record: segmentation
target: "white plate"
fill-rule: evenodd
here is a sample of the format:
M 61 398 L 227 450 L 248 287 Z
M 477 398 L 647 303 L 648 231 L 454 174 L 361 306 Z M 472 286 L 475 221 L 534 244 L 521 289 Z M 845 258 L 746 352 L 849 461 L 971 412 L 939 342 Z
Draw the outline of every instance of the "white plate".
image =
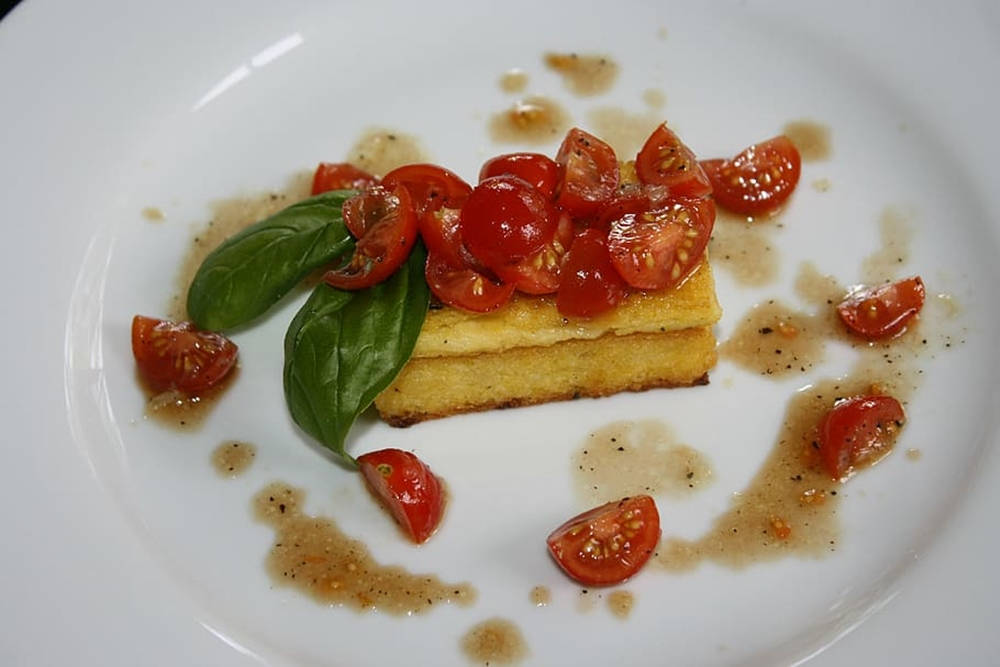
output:
M 520 2 L 457 9 L 445 3 L 399 4 L 391 7 L 271 2 L 173 2 L 169 9 L 112 0 L 86 3 L 28 1 L 0 24 L 2 272 L 9 307 L 4 342 L 5 491 L 4 608 L 0 660 L 5 664 L 380 664 L 415 657 L 420 664 L 464 664 L 457 640 L 472 623 L 494 615 L 511 618 L 523 629 L 533 664 L 788 664 L 992 662 L 997 651 L 994 509 L 1000 506 L 997 436 L 1000 311 L 995 298 L 1000 200 L 995 184 L 1000 18 L 991 2 L 914 9 L 909 3 L 805 6 L 800 3 L 576 3 L 571 10 Z M 377 124 L 416 134 L 437 160 L 471 179 L 483 158 L 503 149 L 489 142 L 484 119 L 510 103 L 496 78 L 512 66 L 528 70 L 532 91 L 558 98 L 582 121 L 586 110 L 601 105 L 642 111 L 641 91 L 654 87 L 667 93 L 664 113 L 700 154 L 724 154 L 776 132 L 791 118 L 814 118 L 832 127 L 834 156 L 805 166 L 803 182 L 826 176 L 834 187 L 822 195 L 804 186 L 785 215 L 779 284 L 756 290 L 742 289 L 719 270 L 723 338 L 748 306 L 772 294 L 789 295 L 797 262 L 808 258 L 848 283 L 877 238 L 874 222 L 887 204 L 911 209 L 916 230 L 908 269 L 959 300 L 965 342 L 929 361 L 899 448 L 919 447 L 925 454 L 917 464 L 898 454 L 849 483 L 842 549 L 824 560 L 781 560 L 736 572 L 708 565 L 682 577 L 647 571 L 628 584 L 638 606 L 624 623 L 601 607 L 580 612 L 577 591 L 547 560 L 541 542 L 548 529 L 580 508 L 569 491 L 568 453 L 593 428 L 616 418 L 662 417 L 713 460 L 717 482 L 694 500 L 661 503 L 666 530 L 699 529 L 752 474 L 767 452 L 786 399 L 800 384 L 845 370 L 832 364 L 792 381 L 766 384 L 723 362 L 708 388 L 634 395 L 456 418 L 398 431 L 375 423 L 355 433 L 354 452 L 390 445 L 416 449 L 450 482 L 453 504 L 441 533 L 421 549 L 410 548 L 365 497 L 356 477 L 327 462 L 291 428 L 279 387 L 280 336 L 295 304 L 238 336 L 246 370 L 199 434 L 181 437 L 142 419 L 142 398 L 134 385 L 127 329 L 132 314 L 163 312 L 184 245 L 215 199 L 281 187 L 289 175 L 324 159 L 340 159 L 363 128 Z M 262 565 L 272 534 L 249 517 L 249 497 L 275 477 L 308 489 L 308 510 L 334 516 L 348 532 L 364 537 L 380 559 L 474 583 L 481 595 L 473 608 L 440 608 L 416 618 L 393 618 L 324 607 L 268 582 Z M 540 63 L 544 50 L 607 51 L 623 68 L 612 92 L 592 100 L 574 99 Z M 245 438 L 260 446 L 249 474 L 223 483 L 207 464 L 210 450 L 224 438 Z M 538 583 L 553 589 L 553 604 L 534 609 L 527 592 Z M 140 214 L 148 205 L 163 209 L 167 221 L 153 225 Z

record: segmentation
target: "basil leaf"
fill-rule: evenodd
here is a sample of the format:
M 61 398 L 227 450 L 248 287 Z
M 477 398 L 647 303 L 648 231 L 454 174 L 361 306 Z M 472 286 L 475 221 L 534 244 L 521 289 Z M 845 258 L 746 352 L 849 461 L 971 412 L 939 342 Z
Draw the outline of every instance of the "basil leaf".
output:
M 425 250 L 418 242 L 405 263 L 387 280 L 368 289 L 352 292 L 342 291 L 323 284 L 319 285 L 291 323 L 285 338 L 284 385 L 286 400 L 293 419 L 300 427 L 353 466 L 356 461 L 345 451 L 344 442 L 352 423 L 395 378 L 411 354 L 427 313 L 430 292 L 424 278 Z
M 208 256 L 200 267 L 188 291 L 187 308 L 190 317 L 199 328 L 211 330 L 224 330 L 246 323 L 261 315 L 313 270 L 341 256 L 352 247 L 353 241 L 342 220 L 341 207 L 356 192 L 341 190 L 323 193 L 292 205 L 249 227 L 225 241 Z

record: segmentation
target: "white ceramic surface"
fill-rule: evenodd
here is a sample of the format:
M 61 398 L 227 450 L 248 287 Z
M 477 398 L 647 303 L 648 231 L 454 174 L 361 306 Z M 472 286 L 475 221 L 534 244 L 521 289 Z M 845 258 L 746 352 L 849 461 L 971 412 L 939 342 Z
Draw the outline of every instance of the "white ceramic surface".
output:
M 408 658 L 420 664 L 464 664 L 457 640 L 471 624 L 495 615 L 514 619 L 525 635 L 533 664 L 823 664 L 989 664 L 997 653 L 994 509 L 1000 507 L 997 374 L 1000 309 L 995 298 L 1000 200 L 994 176 L 1000 13 L 989 1 L 916 8 L 900 3 L 575 3 L 572 11 L 517 2 L 498 7 L 421 3 L 380 7 L 314 2 L 178 2 L 166 7 L 109 0 L 86 3 L 29 0 L 0 24 L 0 225 L 8 311 L 4 350 L 4 548 L 0 553 L 3 605 L 2 664 L 386 664 Z M 435 159 L 471 179 L 483 158 L 508 148 L 490 144 L 484 120 L 510 103 L 496 79 L 512 66 L 527 70 L 532 91 L 558 98 L 582 124 L 588 109 L 605 105 L 643 112 L 642 91 L 656 87 L 667 94 L 663 113 L 701 155 L 720 155 L 777 132 L 788 119 L 813 118 L 832 128 L 834 155 L 808 165 L 777 240 L 781 275 L 776 285 L 747 290 L 718 270 L 722 340 L 749 306 L 773 295 L 789 298 L 798 261 L 807 259 L 848 283 L 877 241 L 876 219 L 887 205 L 911 211 L 915 233 L 905 273 L 921 273 L 934 293 L 950 293 L 962 307 L 954 322 L 964 342 L 928 361 L 899 447 L 924 451 L 917 463 L 897 453 L 844 488 L 842 545 L 824 560 L 780 560 L 736 572 L 708 564 L 685 576 L 646 571 L 627 585 L 638 601 L 628 621 L 615 620 L 601 605 L 580 612 L 578 590 L 551 565 L 541 545 L 547 530 L 581 508 L 571 492 L 568 454 L 592 429 L 615 419 L 660 417 L 713 461 L 715 483 L 687 501 L 661 501 L 665 533 L 696 536 L 750 478 L 768 450 L 788 396 L 807 382 L 844 372 L 851 361 L 846 350 L 804 377 L 768 383 L 723 361 L 707 388 L 656 392 L 454 418 L 397 431 L 367 419 L 351 435 L 352 452 L 390 445 L 417 450 L 448 481 L 454 501 L 439 535 L 419 550 L 404 543 L 363 491 L 357 478 L 330 463 L 292 428 L 280 394 L 280 339 L 296 302 L 235 336 L 244 357 L 242 376 L 199 433 L 183 437 L 144 420 L 127 341 L 131 315 L 163 313 L 183 249 L 213 200 L 275 188 L 321 159 L 341 159 L 361 131 L 374 124 L 418 135 Z M 272 478 L 307 488 L 307 510 L 334 516 L 346 531 L 364 538 L 378 558 L 477 586 L 477 604 L 403 619 L 323 607 L 285 588 L 272 588 L 262 566 L 272 533 L 249 517 L 249 497 Z M 623 68 L 611 92 L 589 100 L 571 97 L 539 60 L 545 50 L 607 51 Z M 227 438 L 247 439 L 260 447 L 254 467 L 238 480 L 220 481 L 207 462 L 212 447 Z M 553 604 L 534 609 L 527 594 L 538 583 L 552 588 Z M 148 206 L 160 207 L 167 220 L 153 225 L 140 214 Z M 806 187 L 815 177 L 831 180 L 829 193 Z

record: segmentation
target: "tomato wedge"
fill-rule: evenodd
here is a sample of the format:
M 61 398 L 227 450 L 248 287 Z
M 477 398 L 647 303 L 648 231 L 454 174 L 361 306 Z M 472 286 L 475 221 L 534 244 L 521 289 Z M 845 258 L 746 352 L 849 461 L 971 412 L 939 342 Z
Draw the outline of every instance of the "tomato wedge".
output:
M 859 290 L 851 293 L 837 307 L 838 314 L 851 331 L 870 340 L 884 339 L 900 334 L 921 309 L 925 299 L 925 287 L 920 277 L 916 276 L 892 283 Z
M 440 481 L 417 456 L 409 452 L 390 448 L 364 454 L 357 459 L 362 474 L 369 488 L 392 514 L 402 529 L 418 544 L 427 540 L 435 531 L 443 514 L 444 500 Z
M 190 395 L 195 395 L 217 385 L 231 370 L 237 361 L 238 347 L 222 334 L 197 330 L 191 322 L 175 322 L 137 315 L 133 318 L 131 332 L 133 354 L 140 373 L 153 388 L 159 391 L 175 389 Z
M 385 175 L 382 180 L 383 185 L 390 188 L 401 185 L 409 191 L 414 207 L 418 214 L 444 206 L 460 208 L 472 190 L 471 186 L 453 172 L 437 165 L 421 163 L 401 166 Z
M 513 284 L 496 282 L 480 272 L 463 265 L 454 265 L 445 257 L 430 250 L 425 267 L 425 277 L 432 292 L 442 303 L 472 312 L 488 312 L 498 308 L 510 300 L 515 288 Z
M 600 229 L 588 229 L 577 236 L 565 257 L 561 269 L 561 279 L 556 302 L 558 312 L 566 316 L 591 317 L 612 309 L 625 297 L 628 287 L 610 260 L 606 236 Z
M 345 265 L 335 270 L 328 271 L 323 278 L 325 282 L 340 289 L 353 290 L 362 289 L 378 283 L 391 276 L 406 259 L 416 240 L 417 234 L 417 220 L 410 196 L 405 188 L 397 185 L 392 189 L 376 186 L 357 196 L 362 199 L 373 198 L 361 208 L 374 213 L 360 217 L 361 233 L 351 260 Z M 345 216 L 350 200 L 344 204 Z
M 659 289 L 676 285 L 697 266 L 710 238 L 715 218 L 715 209 L 711 199 L 678 199 L 658 208 L 638 213 L 628 212 L 611 222 L 608 243 L 612 263 L 621 275 L 631 286 L 642 289 Z
M 572 128 L 566 136 L 557 154 L 556 161 L 561 170 L 561 182 L 556 202 L 561 208 L 578 217 L 591 215 L 614 197 L 619 183 L 619 166 L 614 150 L 606 143 L 594 136 L 577 128 Z
M 519 261 L 497 266 L 494 270 L 498 277 L 507 282 L 512 283 L 517 290 L 529 294 L 539 295 L 554 293 L 559 289 L 562 262 L 565 254 L 574 240 L 575 227 L 572 218 L 563 211 L 559 216 L 555 234 L 551 240 L 535 253 Z
M 712 185 L 692 151 L 663 122 L 649 137 L 638 154 L 636 160 L 636 172 L 641 182 L 650 185 L 662 185 L 668 187 L 671 195 L 677 197 L 701 197 L 712 193 Z
M 356 195 L 345 201 L 342 207 L 342 214 L 345 225 L 353 236 L 357 239 L 362 238 L 368 230 L 380 221 L 393 213 L 393 209 L 398 206 L 398 202 L 393 196 L 393 192 L 381 185 L 369 185 Z
M 660 536 L 659 514 L 652 498 L 646 494 L 608 503 L 572 518 L 550 534 L 547 539 L 549 551 L 560 567 L 572 578 L 586 585 L 610 585 L 619 583 L 634 575 L 649 559 L 656 547 Z
M 332 190 L 362 190 L 368 186 L 378 183 L 378 178 L 348 163 L 330 163 L 322 162 L 318 166 L 314 174 L 311 192 L 313 195 Z
M 553 239 L 558 223 L 556 210 L 546 197 L 527 182 L 515 176 L 502 175 L 489 178 L 477 185 L 462 209 L 460 219 L 461 238 L 473 255 L 490 269 L 495 271 L 507 264 L 515 263 L 543 249 Z
M 857 466 L 877 461 L 892 447 L 895 437 L 905 420 L 905 415 L 901 404 L 891 396 L 876 395 L 854 397 L 838 401 L 819 423 L 819 455 L 824 468 L 834 479 L 845 479 Z
M 801 167 L 801 156 L 792 141 L 782 134 L 773 138 L 749 147 L 731 160 L 706 160 L 701 163 L 712 185 L 714 196 L 719 205 L 736 213 L 753 216 L 771 213 L 778 209 L 794 191 L 799 179 Z
M 514 153 L 497 156 L 484 163 L 479 174 L 480 182 L 491 177 L 501 175 L 513 175 L 523 179 L 549 198 L 553 198 L 559 179 L 559 165 L 547 156 L 535 153 Z

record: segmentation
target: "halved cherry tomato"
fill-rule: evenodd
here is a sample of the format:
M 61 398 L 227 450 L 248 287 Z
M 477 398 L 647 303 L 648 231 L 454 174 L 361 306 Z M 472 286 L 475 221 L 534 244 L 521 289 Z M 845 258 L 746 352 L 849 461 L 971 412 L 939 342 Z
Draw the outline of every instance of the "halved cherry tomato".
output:
M 319 164 L 314 174 L 311 194 L 315 195 L 332 190 L 362 190 L 369 185 L 378 184 L 378 178 L 348 163 L 328 163 L 324 162 Z
M 404 186 L 410 193 L 415 209 L 418 214 L 444 206 L 460 208 L 472 190 L 471 186 L 453 172 L 437 165 L 420 163 L 401 166 L 385 175 L 382 180 L 383 185 L 390 188 L 399 185 Z
M 369 488 L 392 514 L 403 530 L 417 543 L 425 542 L 435 531 L 443 515 L 444 501 L 440 481 L 417 456 L 409 452 L 390 448 L 364 454 L 357 459 L 360 469 Z
M 559 313 L 570 316 L 590 317 L 612 309 L 624 298 L 628 287 L 611 262 L 607 246 L 607 236 L 600 229 L 588 229 L 574 239 L 572 247 L 565 256 L 561 269 L 560 283 L 556 303 Z
M 634 287 L 644 289 L 659 289 L 675 285 L 697 266 L 709 240 L 715 219 L 715 209 L 711 199 L 676 199 L 659 208 L 637 213 L 628 212 L 611 223 L 608 244 L 612 262 L 625 281 Z
M 586 216 L 594 214 L 601 206 L 611 201 L 615 194 L 619 181 L 619 166 L 614 150 L 606 143 L 594 136 L 577 128 L 572 128 L 561 145 L 555 160 L 560 167 L 562 178 L 556 202 L 560 207 L 576 216 Z
M 454 265 L 445 257 L 430 250 L 425 267 L 425 277 L 432 292 L 442 303 L 473 312 L 488 312 L 496 309 L 510 300 L 515 288 L 513 284 L 496 282 L 480 272 L 463 265 Z
M 700 197 L 712 193 L 712 186 L 692 151 L 664 123 L 659 126 L 646 141 L 636 158 L 636 171 L 641 183 L 652 185 L 663 185 L 668 187 L 672 196 L 678 197 Z
M 555 192 L 559 177 L 559 166 L 556 162 L 544 155 L 535 153 L 513 153 L 498 156 L 489 160 L 483 164 L 479 174 L 479 182 L 494 176 L 507 174 L 519 177 L 531 184 L 547 197 L 552 198 Z
M 891 396 L 876 395 L 854 397 L 838 401 L 819 423 L 819 455 L 824 468 L 834 479 L 845 479 L 857 465 L 878 460 L 892 446 L 895 436 L 905 419 L 903 408 L 897 400 Z
M 460 219 L 461 237 L 472 254 L 492 270 L 525 258 L 539 251 L 553 239 L 558 221 L 555 209 L 545 196 L 525 181 L 515 176 L 504 175 L 489 178 L 477 185 L 462 209 Z
M 541 249 L 521 260 L 495 267 L 494 271 L 503 281 L 512 283 L 517 290 L 525 293 L 538 295 L 554 293 L 559 289 L 561 268 L 563 257 L 574 241 L 575 227 L 572 218 L 565 212 L 560 212 L 555 234 Z
M 238 347 L 224 336 L 217 333 L 197 330 L 191 322 L 175 322 L 137 315 L 133 319 L 131 331 L 133 353 L 140 373 L 156 390 L 176 389 L 190 395 L 198 394 L 219 383 L 231 370 L 237 361 Z
M 476 259 L 466 247 L 461 237 L 460 220 L 461 209 L 443 206 L 436 209 L 425 210 L 418 220 L 418 226 L 421 236 L 429 251 L 437 254 L 448 261 L 454 267 L 468 267 L 478 272 L 483 273 L 488 271 L 484 265 Z
M 353 290 L 365 288 L 378 283 L 391 276 L 406 259 L 416 240 L 417 234 L 417 220 L 410 196 L 405 187 L 397 186 L 392 190 L 379 186 L 357 197 L 375 196 L 382 201 L 368 205 L 368 210 L 379 211 L 379 217 L 364 218 L 364 228 L 355 248 L 353 256 L 346 265 L 326 273 L 323 278 L 325 282 L 340 289 Z
M 925 290 L 921 277 L 915 276 L 890 284 L 881 285 L 853 292 L 837 306 L 838 314 L 851 331 L 870 340 L 887 338 L 901 333 L 913 317 L 921 310 L 925 297 Z
M 620 583 L 633 575 L 646 563 L 656 547 L 660 536 L 659 515 L 653 499 L 646 494 L 608 503 L 572 518 L 550 534 L 547 539 L 549 551 L 562 569 L 572 578 L 586 585 L 610 585 Z
M 711 182 L 715 200 L 720 206 L 743 215 L 760 215 L 773 212 L 785 202 L 794 190 L 799 179 L 801 166 L 800 154 L 792 141 L 782 134 L 769 140 L 750 146 L 731 160 L 706 160 L 701 163 Z
M 394 209 L 399 204 L 393 196 L 393 192 L 381 185 L 369 185 L 356 195 L 345 201 L 342 207 L 342 214 L 345 225 L 353 236 L 357 239 L 362 238 L 369 229 L 392 213 L 390 209 Z

